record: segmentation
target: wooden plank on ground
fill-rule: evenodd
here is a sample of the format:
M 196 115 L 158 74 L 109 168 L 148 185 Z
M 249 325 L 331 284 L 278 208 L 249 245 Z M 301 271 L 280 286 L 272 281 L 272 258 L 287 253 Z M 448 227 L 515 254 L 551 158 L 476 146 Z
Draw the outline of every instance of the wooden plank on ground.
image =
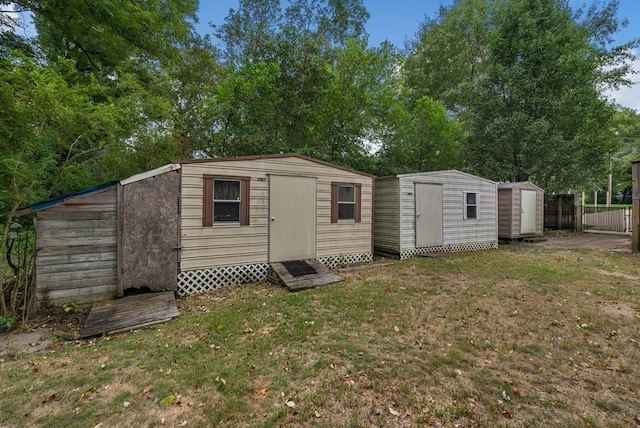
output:
M 271 267 L 275 273 L 289 291 L 298 291 L 332 283 L 339 282 L 343 279 L 317 260 L 305 260 L 309 265 L 315 269 L 316 273 L 297 277 L 295 277 L 280 263 L 272 263 Z
M 80 332 L 80 338 L 126 331 L 157 323 L 164 322 L 179 315 L 174 294 L 171 290 L 157 293 L 146 293 L 129 296 L 94 305 L 91 310 L 83 328 Z

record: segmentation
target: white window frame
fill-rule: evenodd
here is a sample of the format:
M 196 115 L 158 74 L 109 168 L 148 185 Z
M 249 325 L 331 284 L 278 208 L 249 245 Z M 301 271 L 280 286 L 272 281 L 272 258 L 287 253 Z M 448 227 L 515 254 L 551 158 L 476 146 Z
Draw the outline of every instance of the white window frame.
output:
M 463 192 L 463 216 L 464 220 L 477 220 L 478 218 L 479 196 L 479 192 Z M 468 207 L 475 207 L 475 216 L 468 216 Z M 471 194 L 475 195 L 475 203 L 473 204 L 468 203 L 468 195 L 472 195 Z
M 338 186 L 338 191 L 337 200 L 338 208 L 338 219 L 337 217 L 338 222 L 353 222 L 356 220 L 357 198 L 356 194 L 357 190 L 355 185 L 342 184 Z M 353 201 L 340 201 L 340 188 L 352 188 L 353 190 L 352 195 L 353 193 Z M 353 205 L 353 216 L 350 218 L 340 218 L 340 205 Z

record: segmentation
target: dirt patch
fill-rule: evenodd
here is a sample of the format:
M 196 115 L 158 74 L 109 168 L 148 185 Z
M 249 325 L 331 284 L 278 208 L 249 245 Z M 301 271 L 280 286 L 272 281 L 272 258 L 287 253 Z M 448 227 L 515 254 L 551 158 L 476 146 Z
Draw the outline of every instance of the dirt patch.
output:
M 621 251 L 631 251 L 631 235 L 611 234 L 585 232 L 577 234 L 548 234 L 544 236 L 544 240 L 529 244 L 528 245 L 547 247 L 576 248 L 582 248 L 599 249 Z
M 26 321 L 22 326 L 15 325 L 14 328 L 8 331 L 0 331 L 0 358 L 25 354 L 43 353 L 47 351 L 55 344 L 54 340 L 56 337 L 65 338 L 62 336 L 71 337 L 84 325 L 89 311 L 85 310 L 68 313 L 60 311 L 53 311 L 43 314 L 42 318 L 35 319 L 31 321 Z
M 48 329 L 42 329 L 31 332 L 19 333 L 0 333 L 0 358 L 4 358 L 8 356 L 29 353 L 38 353 L 46 351 L 51 345 L 53 343 Z
M 612 316 L 619 316 L 629 318 L 638 318 L 640 314 L 632 307 L 626 303 L 614 302 L 603 302 L 603 311 L 608 314 Z

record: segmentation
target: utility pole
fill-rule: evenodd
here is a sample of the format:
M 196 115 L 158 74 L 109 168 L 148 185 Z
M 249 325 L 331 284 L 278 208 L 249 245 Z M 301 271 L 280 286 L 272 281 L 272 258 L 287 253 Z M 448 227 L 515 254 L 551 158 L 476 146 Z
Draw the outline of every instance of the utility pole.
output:
M 610 172 L 608 175 L 608 185 L 606 197 L 606 207 L 610 209 L 612 197 L 612 175 Z

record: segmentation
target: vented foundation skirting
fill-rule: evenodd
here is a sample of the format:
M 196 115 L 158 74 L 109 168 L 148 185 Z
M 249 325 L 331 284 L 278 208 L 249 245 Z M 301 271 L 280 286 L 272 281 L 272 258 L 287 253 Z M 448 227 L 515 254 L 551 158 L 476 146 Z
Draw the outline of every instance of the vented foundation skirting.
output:
M 257 282 L 264 280 L 266 278 L 270 268 L 268 263 L 240 265 L 217 268 L 194 270 L 182 272 L 177 276 L 178 288 L 177 292 L 179 296 L 185 296 L 191 294 L 203 293 L 216 289 L 244 283 Z M 318 258 L 318 261 L 331 268 L 341 265 L 346 265 L 372 261 L 373 257 L 372 253 L 361 253 L 359 254 L 347 254 L 343 255 Z
M 462 244 L 455 244 L 439 246 L 402 250 L 400 253 L 400 259 L 406 259 L 418 255 L 422 255 L 434 253 L 446 253 L 465 252 L 483 250 L 494 249 L 498 248 L 498 241 L 489 241 L 489 242 Z

